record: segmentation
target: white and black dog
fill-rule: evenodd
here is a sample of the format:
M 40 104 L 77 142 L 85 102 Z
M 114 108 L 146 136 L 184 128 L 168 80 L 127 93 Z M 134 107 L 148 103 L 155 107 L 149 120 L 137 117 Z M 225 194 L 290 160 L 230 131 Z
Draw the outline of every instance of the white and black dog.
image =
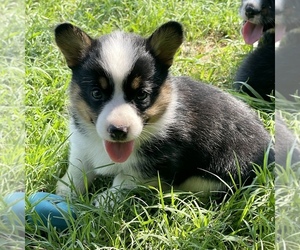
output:
M 276 0 L 276 35 L 280 41 L 280 45 L 276 50 L 275 58 L 276 58 L 276 109 L 280 110 L 284 110 L 290 113 L 296 113 L 291 116 L 294 117 L 299 117 L 299 106 L 298 102 L 300 94 L 300 12 L 300 0 Z M 285 167 L 287 151 L 290 153 L 291 160 L 291 164 L 298 163 L 298 169 L 294 168 L 299 172 L 300 154 L 300 145 L 295 132 L 288 129 L 284 121 L 280 119 L 280 115 L 276 113 L 275 135 L 276 141 L 275 147 L 276 151 L 276 162 Z M 285 99 L 289 100 L 287 103 Z
M 275 0 L 242 0 L 239 11 L 240 16 L 243 20 L 242 33 L 244 39 L 247 44 L 253 44 L 260 39 L 264 32 L 275 27 Z
M 135 34 L 118 31 L 93 39 L 82 30 L 68 23 L 60 24 L 55 31 L 56 41 L 72 71 L 72 80 L 70 84 L 71 114 L 71 128 L 69 166 L 67 172 L 57 184 L 56 193 L 66 195 L 71 193 L 71 182 L 79 192 L 85 192 L 84 174 L 90 184 L 96 175 L 107 175 L 114 176 L 113 186 L 110 191 L 115 192 L 120 188 L 133 188 L 138 183 L 156 182 L 158 173 L 163 182 L 182 190 L 208 193 L 212 191 L 227 190 L 226 185 L 232 186 L 232 180 L 238 184 L 250 183 L 254 178 L 253 164 L 262 165 L 270 142 L 270 137 L 255 113 L 250 108 L 227 93 L 209 85 L 194 81 L 186 77 L 173 77 L 168 73 L 175 54 L 183 40 L 183 30 L 181 24 L 171 21 L 162 25 L 147 39 Z M 268 161 L 274 162 L 274 152 L 270 149 Z
M 241 6 L 239 10 L 240 16 L 243 18 L 244 22 L 242 29 L 243 37 L 246 43 L 251 44 L 259 40 L 258 47 L 245 58 L 237 71 L 234 81 L 234 89 L 244 92 L 251 96 L 257 97 L 256 93 L 265 100 L 270 101 L 274 99 L 273 97 L 275 89 L 275 44 L 276 40 L 275 33 L 275 0 L 242 0 Z
M 283 97 L 291 101 L 295 101 L 294 95 L 300 96 L 300 70 L 299 72 L 300 64 L 300 1 L 296 0 L 276 0 L 276 33 L 279 39 L 281 39 L 280 45 L 276 51 L 276 91 L 281 95 L 278 95 L 279 98 Z
M 276 25 L 276 32 L 277 40 L 281 40 L 286 34 L 288 32 L 295 29 L 299 29 L 300 27 L 300 2 L 297 0 L 276 0 L 275 7 L 275 11 L 276 19 L 275 17 Z

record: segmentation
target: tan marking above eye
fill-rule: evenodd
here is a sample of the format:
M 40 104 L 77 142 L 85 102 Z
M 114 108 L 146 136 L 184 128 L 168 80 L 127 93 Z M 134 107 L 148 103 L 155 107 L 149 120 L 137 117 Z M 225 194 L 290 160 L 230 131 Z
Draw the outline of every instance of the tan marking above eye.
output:
M 105 90 L 108 88 L 108 82 L 106 78 L 102 76 L 99 78 L 99 82 L 102 89 Z
M 154 104 L 145 111 L 146 119 L 148 119 L 148 123 L 155 123 L 165 112 L 167 108 L 171 101 L 172 89 L 171 85 L 169 82 L 165 82 L 163 86 L 162 86 L 158 97 Z
M 140 87 L 142 80 L 140 76 L 139 77 L 135 77 L 132 82 L 131 85 L 131 86 L 133 90 L 136 90 Z

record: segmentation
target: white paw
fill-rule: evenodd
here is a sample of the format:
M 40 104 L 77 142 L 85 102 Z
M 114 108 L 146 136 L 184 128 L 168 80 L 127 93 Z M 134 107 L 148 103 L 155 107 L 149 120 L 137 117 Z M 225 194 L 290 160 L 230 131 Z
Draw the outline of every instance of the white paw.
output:
M 124 197 L 124 192 L 122 192 L 122 190 L 114 188 L 111 188 L 101 193 L 94 199 L 93 204 L 96 207 L 104 207 L 106 211 L 107 210 L 110 210 L 114 208 Z
M 59 180 L 57 183 L 56 190 L 56 194 L 62 196 L 66 197 L 70 197 L 75 195 L 74 192 L 70 186 L 64 183 Z

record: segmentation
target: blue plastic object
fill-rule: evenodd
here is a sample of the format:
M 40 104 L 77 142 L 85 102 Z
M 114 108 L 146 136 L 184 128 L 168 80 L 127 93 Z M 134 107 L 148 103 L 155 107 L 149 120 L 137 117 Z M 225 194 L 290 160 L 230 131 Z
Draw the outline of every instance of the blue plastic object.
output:
M 68 227 L 68 220 L 72 217 L 76 220 L 76 214 L 74 208 L 61 197 L 61 196 L 44 192 L 39 192 L 31 195 L 28 198 L 29 203 L 32 205 L 33 210 L 38 214 L 41 219 L 43 224 L 46 225 L 50 224 L 58 229 L 63 230 Z M 29 213 L 27 216 L 29 223 L 34 221 Z
M 27 200 L 28 200 L 29 211 L 26 215 L 27 222 L 31 224 L 36 223 L 42 225 L 48 226 L 48 223 L 60 230 L 67 229 L 69 220 L 72 218 L 76 219 L 76 215 L 75 210 L 73 206 L 66 202 L 64 198 L 58 195 L 52 194 L 45 192 L 38 192 L 29 196 Z M 24 226 L 25 222 L 25 192 L 16 192 L 5 196 L 4 201 L 7 205 L 8 210 L 12 210 L 22 223 Z M 41 219 L 38 219 L 32 214 L 37 213 Z M 9 222 L 9 219 L 5 214 L 4 219 Z
M 24 226 L 25 222 L 25 193 L 23 192 L 15 192 L 13 193 L 8 195 L 4 197 L 4 202 L 5 202 L 7 206 L 5 208 L 7 211 L 4 212 L 2 218 L 8 223 L 12 223 L 12 219 L 13 220 L 13 224 L 17 225 Z

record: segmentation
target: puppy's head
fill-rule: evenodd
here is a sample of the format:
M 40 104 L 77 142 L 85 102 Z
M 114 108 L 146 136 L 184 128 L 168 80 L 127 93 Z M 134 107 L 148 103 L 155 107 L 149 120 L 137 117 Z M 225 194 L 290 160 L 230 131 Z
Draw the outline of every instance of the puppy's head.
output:
M 183 39 L 183 31 L 181 25 L 176 22 L 168 22 L 161 26 L 147 39 L 134 34 L 119 31 L 94 39 L 77 27 L 67 23 L 59 25 L 55 31 L 56 42 L 64 55 L 68 65 L 72 70 L 72 81 L 70 87 L 71 107 L 75 123 L 82 130 L 86 127 L 94 127 L 104 143 L 107 153 L 114 162 L 125 162 L 133 151 L 135 142 L 146 138 L 145 134 L 153 134 L 152 130 L 147 132 L 147 127 L 155 127 L 158 131 L 160 122 L 165 119 L 164 115 L 172 98 L 172 88 L 168 78 L 168 69 L 172 64 L 173 58 Z
M 276 20 L 276 27 L 275 25 L 277 39 L 275 40 L 281 40 L 286 33 L 287 32 L 294 29 L 300 28 L 300 1 L 298 0 L 276 0 L 275 6 Z
M 242 29 L 242 34 L 246 43 L 251 44 L 259 40 L 263 33 L 268 30 L 275 27 L 275 0 L 242 0 L 239 12 L 240 15 L 244 21 Z

